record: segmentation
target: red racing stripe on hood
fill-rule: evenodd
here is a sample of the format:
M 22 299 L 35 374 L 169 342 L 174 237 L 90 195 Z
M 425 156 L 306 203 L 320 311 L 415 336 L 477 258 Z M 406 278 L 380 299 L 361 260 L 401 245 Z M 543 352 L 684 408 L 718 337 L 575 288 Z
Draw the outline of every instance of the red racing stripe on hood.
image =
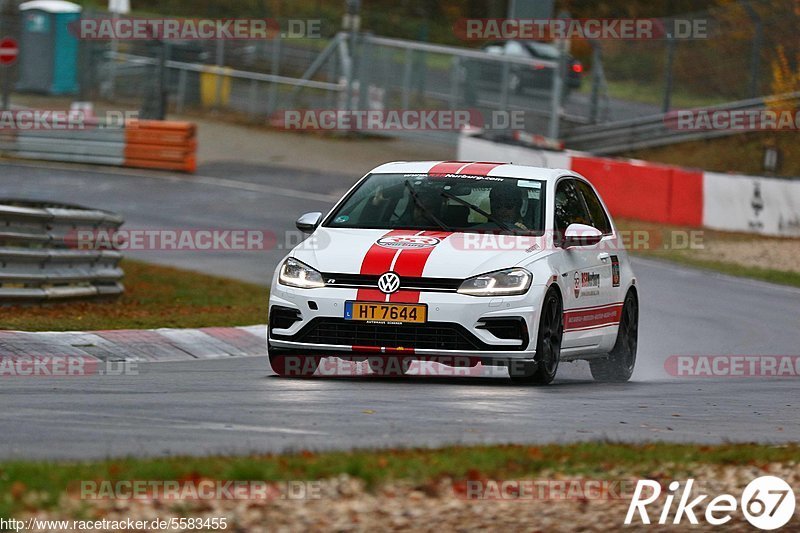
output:
M 360 272 L 363 275 L 380 275 L 389 271 L 396 255 L 400 250 L 380 246 L 377 242 L 370 247 L 362 261 Z M 376 289 L 359 289 L 357 296 L 358 301 L 385 301 L 385 294 Z M 393 230 L 382 236 L 381 239 L 394 236 L 413 235 L 418 233 L 412 230 Z
M 403 250 L 396 262 L 394 270 L 401 278 L 413 278 L 422 277 L 423 272 L 429 258 L 438 245 L 427 248 Z M 401 290 L 390 296 L 389 302 L 406 303 L 419 303 L 420 291 L 415 291 Z M 433 231 L 429 231 L 419 234 L 422 236 L 438 238 L 441 242 L 453 234 L 449 232 Z

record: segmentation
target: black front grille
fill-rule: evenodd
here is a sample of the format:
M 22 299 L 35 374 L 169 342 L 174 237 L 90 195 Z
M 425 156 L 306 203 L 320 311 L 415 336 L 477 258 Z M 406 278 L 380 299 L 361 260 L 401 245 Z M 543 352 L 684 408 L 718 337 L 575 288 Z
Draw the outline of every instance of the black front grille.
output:
M 476 327 L 486 330 L 499 339 L 512 340 L 520 340 L 525 347 L 528 343 L 528 327 L 523 317 L 494 317 L 492 318 L 485 318 L 481 320 L 482 324 Z
M 492 346 L 484 343 L 458 324 L 432 322 L 424 324 L 404 324 L 400 325 L 378 324 L 334 318 L 315 318 L 294 336 L 272 335 L 276 339 L 315 344 L 323 344 L 353 346 L 375 346 L 379 347 L 451 350 L 469 350 L 482 351 L 512 349 L 522 349 L 522 347 L 510 347 Z
M 269 323 L 271 329 L 288 329 L 296 322 L 301 320 L 301 315 L 298 310 L 279 306 L 273 306 L 269 312 Z
M 401 282 L 401 289 L 410 290 L 456 292 L 464 280 L 454 278 L 406 277 L 400 276 Z M 323 278 L 329 286 L 377 288 L 379 275 L 354 274 L 340 273 L 322 273 Z

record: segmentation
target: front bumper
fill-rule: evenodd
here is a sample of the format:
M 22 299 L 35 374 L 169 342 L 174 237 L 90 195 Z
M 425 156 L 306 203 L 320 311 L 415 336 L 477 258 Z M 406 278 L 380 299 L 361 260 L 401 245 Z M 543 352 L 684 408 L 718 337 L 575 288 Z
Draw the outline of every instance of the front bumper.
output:
M 472 297 L 452 292 L 420 292 L 419 303 L 428 305 L 428 322 L 424 325 L 385 325 L 344 320 L 344 310 L 346 301 L 357 301 L 358 289 L 326 287 L 315 289 L 297 289 L 274 283 L 270 298 L 270 309 L 293 310 L 297 319 L 291 323 L 274 324 L 272 320 L 268 332 L 268 343 L 271 348 L 318 355 L 331 354 L 387 354 L 423 357 L 443 357 L 464 356 L 478 358 L 483 361 L 534 360 L 537 329 L 539 319 L 540 301 L 534 286 L 526 295 L 497 298 Z M 518 319 L 520 332 L 518 338 L 498 337 L 497 324 L 506 322 Z M 489 329 L 485 326 L 490 322 L 495 325 Z

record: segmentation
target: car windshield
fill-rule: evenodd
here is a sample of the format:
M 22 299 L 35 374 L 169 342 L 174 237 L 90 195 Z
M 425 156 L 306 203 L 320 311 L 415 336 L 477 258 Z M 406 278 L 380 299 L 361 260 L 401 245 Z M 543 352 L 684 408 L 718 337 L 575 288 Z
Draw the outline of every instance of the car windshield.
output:
M 394 229 L 465 232 L 503 232 L 531 235 L 542 235 L 544 225 L 545 195 L 545 182 L 539 180 L 461 175 L 433 176 L 425 174 L 372 174 L 365 179 L 326 220 L 324 226 L 333 228 Z

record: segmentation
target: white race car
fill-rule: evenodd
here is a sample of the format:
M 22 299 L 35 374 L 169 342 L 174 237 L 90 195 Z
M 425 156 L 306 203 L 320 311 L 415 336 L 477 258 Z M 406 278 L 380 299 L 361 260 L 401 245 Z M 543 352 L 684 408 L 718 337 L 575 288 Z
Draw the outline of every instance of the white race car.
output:
M 637 352 L 639 296 L 636 283 L 622 239 L 598 194 L 587 179 L 572 171 L 495 163 L 443 162 L 398 162 L 381 165 L 359 181 L 328 214 L 308 213 L 297 220 L 297 228 L 312 235 L 290 252 L 274 273 L 269 305 L 268 344 L 271 364 L 278 375 L 312 375 L 323 356 L 368 362 L 373 372 L 391 374 L 389 360 L 399 361 L 399 372 L 406 372 L 413 360 L 432 360 L 448 365 L 505 365 L 514 382 L 544 384 L 552 382 L 561 361 L 588 360 L 595 380 L 625 382 L 633 373 Z

